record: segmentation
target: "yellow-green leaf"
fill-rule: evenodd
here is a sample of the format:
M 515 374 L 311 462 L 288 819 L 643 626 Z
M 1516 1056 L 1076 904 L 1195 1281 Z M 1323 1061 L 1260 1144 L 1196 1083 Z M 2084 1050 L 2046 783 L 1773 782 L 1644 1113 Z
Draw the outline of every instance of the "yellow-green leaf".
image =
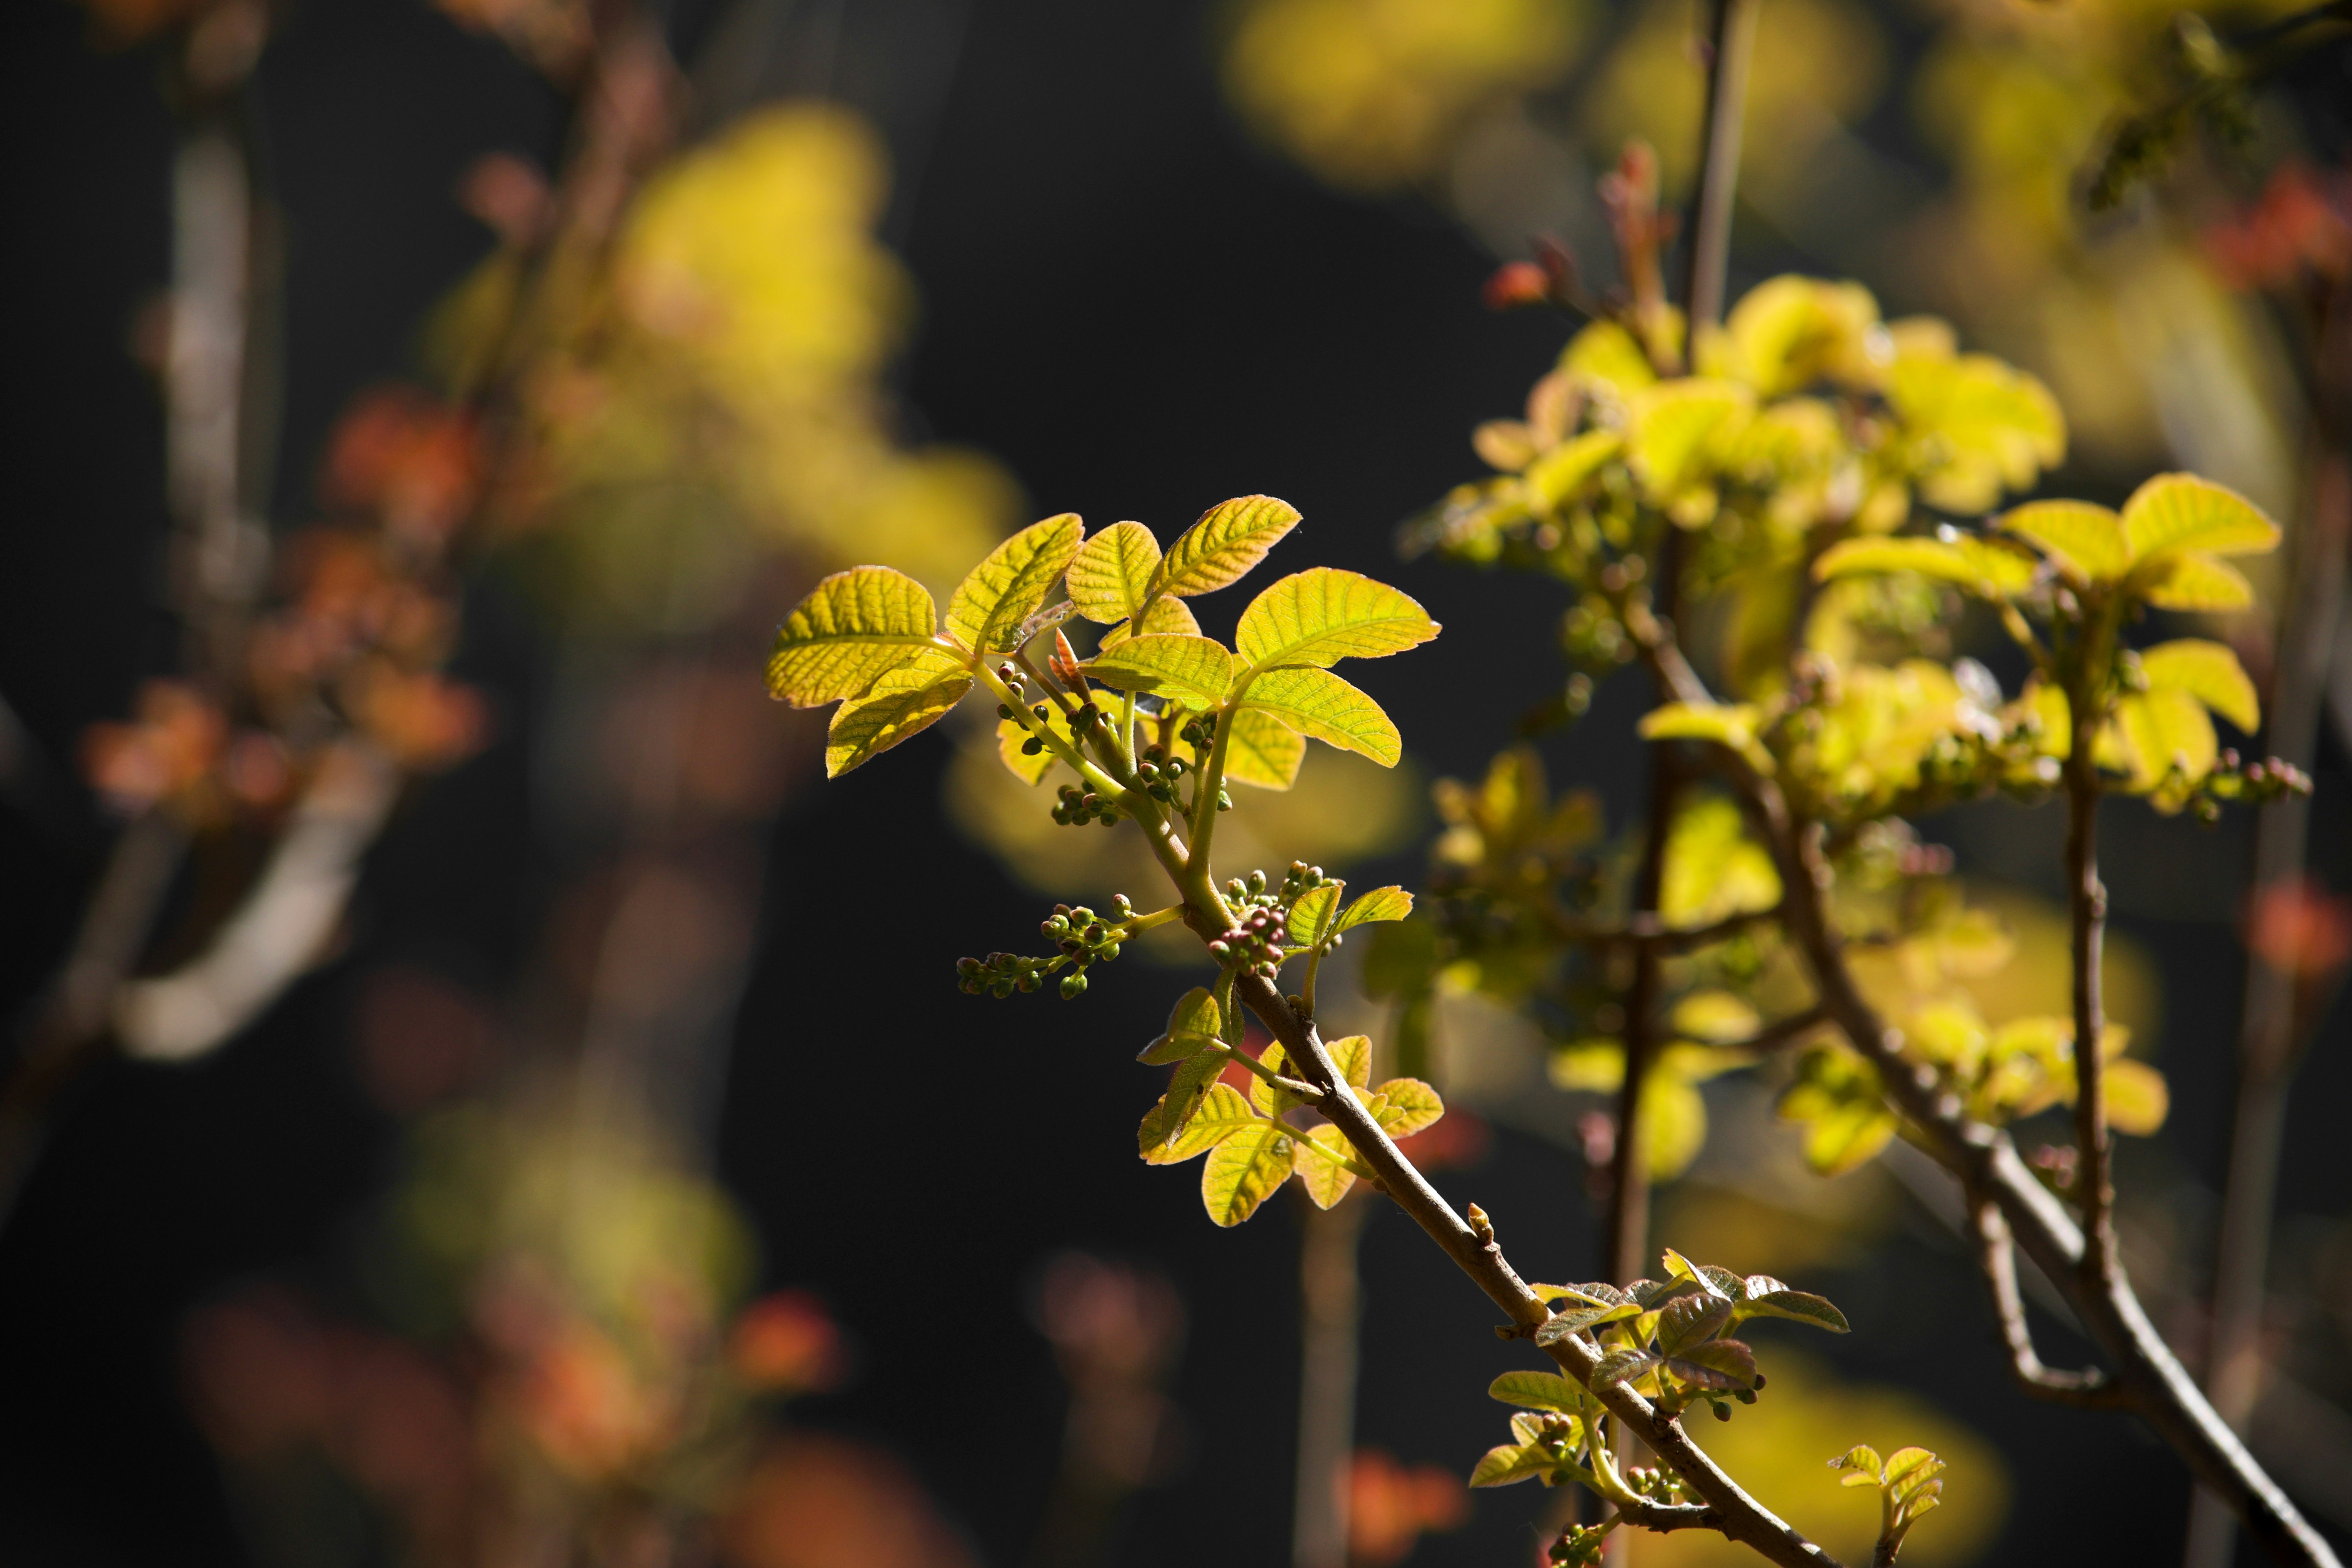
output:
M 1297 1167 L 1303 1187 L 1318 1208 L 1328 1210 L 1347 1195 L 1358 1178 L 1347 1163 L 1354 1152 L 1339 1127 L 1326 1122 L 1307 1134 Z
M 1580 383 L 1596 383 L 1622 396 L 1653 384 L 1658 379 L 1645 353 L 1629 331 L 1614 321 L 1594 321 L 1575 333 L 1561 356 L 1559 367 Z
M 1418 1079 L 1402 1078 L 1383 1081 L 1365 1102 L 1380 1126 L 1393 1141 L 1410 1137 L 1434 1124 L 1445 1113 L 1442 1098 L 1433 1087 Z
M 1129 637 L 1083 666 L 1088 677 L 1121 689 L 1171 694 L 1189 706 L 1204 710 L 1222 702 L 1234 677 L 1232 655 L 1219 643 L 1205 637 L 1153 634 Z
M 1341 912 L 1333 927 L 1333 934 L 1339 934 L 1365 924 L 1405 920 L 1413 908 L 1412 896 L 1400 887 L 1391 885 L 1369 891 L 1353 901 Z
M 2140 790 L 2154 787 L 2176 762 L 2189 781 L 2200 780 L 2211 769 L 2219 752 L 2218 741 L 2203 705 L 2189 692 L 2170 687 L 2125 695 L 2116 705 L 2115 723 L 2129 762 L 2133 785 Z
M 2168 1089 L 2166 1079 L 2156 1068 L 2136 1059 L 2125 1058 L 2107 1063 L 2103 1074 L 2104 1099 L 2108 1123 L 2117 1131 L 2136 1136 L 2151 1136 L 2160 1129 L 2168 1115 Z
M 1676 1004 L 1670 1016 L 1673 1028 L 1686 1037 L 1715 1045 L 1728 1045 L 1749 1039 L 1757 1033 L 1760 1018 L 1753 1006 L 1731 993 L 1717 990 L 1693 992 Z
M 2177 689 L 2188 692 L 2241 730 L 2252 734 L 2260 725 L 2259 703 L 2253 685 L 2233 651 L 2226 645 L 2204 639 L 2177 639 L 2145 649 L 2140 655 L 2141 667 L 2151 689 Z
M 1165 1032 L 1141 1051 L 1137 1059 L 1150 1065 L 1163 1065 L 1187 1058 L 1221 1042 L 1223 1022 L 1221 1009 L 1213 994 L 1204 987 L 1194 987 L 1181 996 L 1171 1011 Z
M 1581 1388 L 1556 1373 L 1538 1371 L 1511 1371 L 1499 1375 L 1490 1384 L 1489 1395 L 1495 1400 L 1523 1408 L 1553 1411 L 1570 1415 L 1579 1413 L 1587 1396 Z
M 1256 710 L 1244 710 L 1231 717 L 1232 732 L 1225 747 L 1225 779 L 1274 790 L 1288 790 L 1296 781 L 1306 750 L 1304 738 L 1271 714 Z
M 2276 525 L 2251 502 L 2227 488 L 2188 473 L 2158 475 L 2140 486 L 2125 504 L 2120 523 L 2135 563 L 2171 552 L 2195 551 L 2214 556 L 2268 552 L 2276 546 L 2281 534 Z
M 1539 1443 L 1513 1443 L 1494 1447 L 1477 1462 L 1466 1485 L 1473 1489 L 1500 1487 L 1549 1475 L 1558 1465 L 1549 1450 Z
M 1637 1146 L 1643 1165 L 1654 1181 L 1668 1181 L 1685 1170 L 1704 1145 L 1708 1123 L 1704 1100 L 1697 1089 L 1676 1074 L 1653 1071 L 1643 1081 L 1636 1123 Z
M 2033 562 L 2012 550 L 1973 538 L 1940 539 L 1877 537 L 1851 539 L 1832 546 L 1814 564 L 1814 578 L 1822 582 L 1857 574 L 1909 572 L 1957 584 L 1989 599 L 2002 598 L 2029 585 L 2033 574 Z
M 1707 477 L 1712 445 L 1744 422 L 1754 400 L 1748 389 L 1734 383 L 1700 379 L 1683 379 L 1658 384 L 1629 400 L 1630 434 L 1627 444 L 1628 463 L 1652 500 L 1670 503 Z
M 1211 1053 L 1189 1060 L 1179 1068 L 1168 1095 L 1146 1115 L 1139 1130 L 1139 1145 L 1143 1160 L 1153 1164 L 1179 1163 L 1201 1155 L 1230 1137 L 1259 1123 L 1244 1096 L 1223 1082 L 1207 1082 L 1190 1114 L 1180 1119 L 1172 1131 L 1169 1127 L 1171 1110 L 1181 1111 L 1188 1100 L 1187 1089 L 1199 1083 L 1198 1072 L 1213 1073 L 1222 1068 L 1222 1059 Z
M 2187 611 L 2221 612 L 2248 607 L 2255 601 L 2252 585 L 2239 571 L 2218 558 L 2200 552 L 2182 551 L 2164 556 L 2147 576 L 2142 591 L 2146 601 L 2156 607 Z
M 1531 463 L 1523 477 L 1528 491 L 1546 508 L 1556 509 L 1573 498 L 1603 466 L 1622 450 L 1624 437 L 1619 431 L 1603 429 L 1589 431 L 1558 446 Z
M 1755 705 L 1675 702 L 1662 705 L 1643 717 L 1637 731 L 1645 740 L 1689 739 L 1713 742 L 1738 753 L 1762 773 L 1773 770 L 1774 761 L 1759 742 L 1756 726 L 1761 712 Z
M 1257 671 L 1289 666 L 1328 667 L 1341 658 L 1383 657 L 1404 651 L 1435 637 L 1441 629 L 1419 604 L 1399 590 L 1356 573 L 1318 566 L 1277 581 L 1252 601 L 1240 618 L 1235 643 L 1242 658 Z
M 1253 1073 L 1248 1083 L 1247 1097 L 1253 1108 L 1263 1116 L 1273 1117 L 1303 1102 L 1295 1096 L 1276 1088 L 1264 1078 Z M 1268 1043 L 1257 1059 L 1268 1071 L 1288 1078 L 1297 1077 L 1290 1070 L 1285 1048 L 1278 1043 Z
M 969 668 L 959 657 L 932 648 L 907 667 L 887 671 L 873 683 L 865 696 L 844 704 L 835 714 L 828 730 L 825 763 L 828 778 L 839 776 L 922 731 L 949 712 L 974 683 Z
M 1232 584 L 1257 564 L 1276 543 L 1300 521 L 1300 513 L 1287 503 L 1272 497 L 1253 495 L 1228 500 L 1208 510 L 1171 546 L 1150 584 L 1150 593 L 1195 597 Z
M 1246 709 L 1267 711 L 1292 728 L 1331 745 L 1358 752 L 1385 766 L 1394 766 L 1402 755 L 1401 737 L 1394 723 L 1371 698 L 1327 669 L 1302 666 L 1264 671 L 1250 681 L 1243 699 Z
M 781 624 L 765 673 L 770 694 L 796 707 L 810 707 L 863 694 L 885 673 L 914 663 L 932 643 L 936 608 L 929 594 L 911 577 L 887 567 L 859 566 L 823 578 Z
M 947 628 L 965 647 L 980 654 L 1007 650 L 1023 622 L 1040 606 L 1055 580 L 1061 577 L 1079 548 L 1083 528 L 1076 513 L 1064 513 L 1031 525 L 1004 541 L 967 576 L 952 595 L 946 615 Z
M 1780 900 L 1782 886 L 1769 852 L 1748 835 L 1738 806 L 1722 796 L 1710 795 L 1695 799 L 1678 813 L 1669 831 L 1659 909 L 1667 924 L 1679 928 L 1700 926 L 1731 915 L 1769 909 Z
M 1327 1043 L 1326 1048 L 1345 1082 L 1352 1088 L 1360 1090 L 1367 1089 L 1371 1058 L 1371 1044 L 1368 1037 L 1357 1035 Z
M 1286 925 L 1289 942 L 1294 949 L 1303 951 L 1318 946 L 1331 934 L 1344 888 L 1343 881 L 1328 881 L 1300 895 L 1292 906 Z
M 1612 1037 L 1592 1037 L 1574 1041 L 1552 1052 L 1548 1062 L 1548 1075 L 1555 1086 L 1567 1090 L 1608 1093 L 1616 1091 L 1622 1084 L 1624 1060 L 1622 1043 Z
M 1067 590 L 1080 615 L 1108 626 L 1129 619 L 1143 610 L 1152 576 L 1162 560 L 1160 546 L 1149 529 L 1138 521 L 1120 521 L 1086 540 L 1066 570 Z
M 2123 575 L 2131 564 L 2131 551 L 2118 515 L 2104 507 L 2074 500 L 2046 500 L 2028 503 L 2011 510 L 2000 520 L 2001 528 L 2039 546 L 2076 581 L 2111 581 Z
M 1289 1129 L 1262 1122 L 1227 1137 L 1212 1151 L 1202 1173 L 1202 1192 L 1204 1206 L 1214 1223 L 1226 1228 L 1243 1223 L 1292 1174 L 1297 1156 L 1295 1135 Z
M 1133 636 L 1159 634 L 1196 637 L 1202 636 L 1201 628 L 1192 611 L 1181 600 L 1164 595 L 1150 600 L 1139 621 L 1131 620 L 1122 621 L 1105 629 L 1098 644 L 1098 652 L 1107 653 Z

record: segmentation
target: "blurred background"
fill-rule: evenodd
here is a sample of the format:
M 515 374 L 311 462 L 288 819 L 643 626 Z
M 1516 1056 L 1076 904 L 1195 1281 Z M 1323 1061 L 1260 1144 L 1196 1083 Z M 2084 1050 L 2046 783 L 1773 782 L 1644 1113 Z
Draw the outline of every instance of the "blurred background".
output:
M 1055 510 L 1173 531 L 1227 495 L 1279 494 L 1307 518 L 1276 565 L 1333 563 L 1399 581 L 1448 627 L 1437 644 L 1365 679 L 1408 737 L 1394 773 L 1319 752 L 1291 795 L 1250 798 L 1235 865 L 1313 859 L 1364 886 L 1423 878 L 1437 779 L 1472 778 L 1547 695 L 1556 589 L 1396 557 L 1398 522 L 1478 470 L 1468 431 L 1517 410 L 1568 323 L 1482 306 L 1485 279 L 1548 234 L 1612 283 L 1599 176 L 1641 135 L 1686 199 L 1704 79 L 1685 0 L 1284 0 L 1110 7 L 1030 0 L 26 0 L 0 18 L 12 506 L 0 547 L 0 979 L 13 1025 L 0 1128 L 0 1561 L 29 1564 L 700 1564 L 806 1568 L 1291 1562 L 1304 1337 L 1338 1321 L 1361 1377 L 1306 1427 L 1353 1483 L 1339 1562 L 1528 1563 L 1555 1499 L 1459 1486 L 1498 1428 L 1491 1313 L 1399 1217 L 1355 1198 L 1341 1233 L 1309 1232 L 1288 1196 L 1234 1233 L 1206 1224 L 1190 1180 L 1136 1162 L 1128 1130 L 1157 1088 L 1129 1059 L 1185 981 L 1138 962 L 1076 1003 L 960 995 L 954 959 L 1021 940 L 1054 899 L 1145 892 L 1137 863 L 1053 832 L 980 727 L 944 726 L 845 784 L 822 782 L 822 717 L 768 703 L 759 669 L 773 622 L 825 570 L 884 560 L 943 590 L 1001 533 Z M 2114 501 L 2156 468 L 2197 468 L 2300 526 L 2347 511 L 2344 292 L 2352 269 L 2352 47 L 2340 19 L 2278 27 L 2284 4 L 2176 18 L 2137 0 L 1762 0 L 1731 291 L 1788 269 L 1864 280 L 1891 315 L 1928 310 L 2048 382 L 2071 420 L 2053 491 Z M 1774 1402 L 1720 1436 L 1734 1472 L 1839 1551 L 1866 1551 L 1875 1511 L 1820 1462 L 1853 1441 L 1937 1447 L 1955 1502 L 1917 1531 L 1906 1563 L 2173 1561 L 2189 1506 L 2182 1467 L 2126 1422 L 2031 1405 L 2011 1390 L 1953 1218 L 1900 1159 L 1814 1178 L 1755 1083 L 1713 1083 L 1707 1148 L 1661 1195 L 1657 1236 L 1687 1253 L 1830 1294 L 1858 1331 L 1836 1342 L 1761 1332 Z M 2127 1244 L 2145 1293 L 2176 1343 L 2203 1342 L 2249 956 L 2294 984 L 2305 1059 L 2284 1111 L 2253 1446 L 2336 1540 L 2352 1531 L 2352 1019 L 2339 981 L 2352 941 L 2352 620 L 2320 650 L 2307 885 L 2250 910 L 2252 832 L 2113 809 L 2105 845 L 2120 948 L 2112 1002 L 2172 1084 L 2169 1121 L 2124 1151 Z M 1463 997 L 1441 1016 L 1439 1185 L 1496 1212 L 1517 1262 L 1547 1279 L 1594 1272 L 1585 1094 L 1553 1085 L 1525 1026 Z M 2015 938 L 1988 1016 L 2044 1010 L 2059 993 L 2054 816 L 1988 805 L 1928 822 Z M 1620 826 L 1640 799 L 1634 676 L 1542 753 Z M 2119 126 L 2179 124 L 2178 143 L 2107 205 L 2093 172 Z M 2242 94 L 2207 92 L 2216 33 L 2262 67 Z M 2272 624 L 2221 627 L 2268 684 Z M 1641 1563 L 1723 1560 L 1678 1536 L 1642 1544 Z

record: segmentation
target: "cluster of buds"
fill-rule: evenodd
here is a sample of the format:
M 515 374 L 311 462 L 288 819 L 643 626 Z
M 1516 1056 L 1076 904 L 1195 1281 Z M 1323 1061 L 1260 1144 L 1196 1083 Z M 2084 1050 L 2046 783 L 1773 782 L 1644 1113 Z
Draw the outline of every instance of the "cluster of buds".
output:
M 1548 1549 L 1549 1561 L 1564 1568 L 1587 1568 L 1601 1563 L 1611 1526 L 1570 1524 Z
M 1214 712 L 1189 717 L 1179 731 L 1180 736 L 1194 747 L 1197 756 L 1207 757 L 1215 739 L 1218 717 Z M 1216 808 L 1220 813 L 1233 808 L 1233 801 L 1229 792 L 1221 785 L 1216 799 Z
M 1045 750 L 1045 742 L 1034 732 L 1024 740 L 1020 750 L 1026 755 L 1038 755 Z M 1031 709 L 1037 726 L 1044 727 L 1049 723 L 1049 711 L 1045 706 L 1039 704 Z M 999 704 L 998 713 L 1000 720 L 1012 721 L 1016 717 L 1014 710 L 1009 706 Z M 1004 668 L 1012 668 L 1008 664 Z
M 2221 751 L 2212 768 L 2197 782 L 2188 805 L 2200 822 L 2210 825 L 2219 819 L 2221 802 L 2238 802 L 2257 805 L 2271 803 L 2290 795 L 2309 795 L 2314 785 L 2309 775 L 2292 763 L 2274 757 L 2245 764 L 2233 748 Z
M 1108 918 L 1084 906 L 1055 905 L 1053 914 L 1041 923 L 1041 934 L 1056 944 L 1061 952 L 1048 959 L 993 952 L 984 959 L 961 958 L 957 966 L 959 988 L 968 994 L 992 994 L 999 997 L 1036 991 L 1053 973 L 1068 967 L 1058 984 L 1063 1000 L 1074 1000 L 1087 989 L 1087 969 L 1094 963 L 1118 958 L 1125 922 L 1134 918 L 1132 904 L 1124 895 L 1116 895 Z
M 1066 826 L 1083 826 L 1095 822 L 1113 826 L 1120 817 L 1120 809 L 1114 800 L 1065 783 L 1058 790 L 1058 803 L 1051 810 L 1051 817 L 1056 824 Z
M 1621 1472 L 1629 1489 L 1654 1501 L 1670 1505 L 1691 1501 L 1681 1478 L 1671 1471 L 1659 1467 L 1625 1466 Z
M 1278 973 L 1287 938 L 1286 910 L 1299 895 L 1326 880 L 1319 868 L 1294 861 L 1279 888 L 1271 887 L 1264 870 L 1254 870 L 1247 879 L 1231 879 L 1225 886 L 1226 901 L 1237 911 L 1234 926 L 1208 943 L 1208 951 L 1223 963 L 1253 972 L 1270 982 Z
M 2028 1166 L 2034 1176 L 2055 1195 L 2070 1201 L 2074 1198 L 2079 1152 L 2073 1145 L 2043 1145 L 2035 1148 L 2028 1157 Z
M 1145 793 L 1153 798 L 1170 805 L 1177 805 L 1177 784 L 1189 770 L 1188 764 L 1180 757 L 1172 757 L 1161 747 L 1154 745 L 1147 749 L 1136 767 L 1137 778 Z

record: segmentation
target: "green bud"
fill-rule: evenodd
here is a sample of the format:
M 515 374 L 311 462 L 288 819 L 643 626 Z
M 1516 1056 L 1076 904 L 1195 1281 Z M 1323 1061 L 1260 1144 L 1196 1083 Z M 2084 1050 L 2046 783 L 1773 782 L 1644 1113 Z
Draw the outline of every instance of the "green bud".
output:
M 1064 977 L 1060 983 L 1060 994 L 1065 1001 L 1074 1000 L 1087 989 L 1087 977 L 1082 973 L 1074 973 Z

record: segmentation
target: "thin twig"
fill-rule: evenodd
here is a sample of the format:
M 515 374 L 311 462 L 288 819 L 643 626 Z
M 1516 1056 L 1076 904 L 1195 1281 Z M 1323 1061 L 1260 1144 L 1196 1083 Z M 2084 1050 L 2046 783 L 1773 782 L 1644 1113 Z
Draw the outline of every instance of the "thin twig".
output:
M 2092 755 L 2092 705 L 2087 700 L 2074 707 L 2074 742 L 2065 766 L 2068 826 L 2066 858 L 2073 972 L 2074 1057 L 2076 1077 L 2074 1114 L 2078 1160 L 2075 1186 L 2089 1247 L 2083 1264 L 2102 1285 L 2112 1279 L 2119 1269 L 2113 1220 L 2112 1149 L 2106 1123 L 2103 1042 L 2105 1032 L 2102 970 L 2106 894 L 2096 866 L 2096 820 L 2101 787 Z
M 1728 252 L 1738 171 L 1752 45 L 1760 0 L 1715 0 L 1708 54 L 1708 88 L 1702 141 L 1705 155 L 1694 210 L 1685 298 L 1688 304 L 1688 337 L 1685 359 L 1695 363 L 1698 331 L 1719 321 L 1725 301 Z
M 2095 1368 L 2081 1372 L 2062 1372 L 2044 1365 L 2035 1349 L 2017 1279 L 2011 1234 L 1998 1206 L 1989 1200 L 1972 1197 L 1969 1204 L 1971 1235 L 1976 1247 L 1979 1268 L 1990 1287 L 2012 1377 L 2022 1392 L 2034 1399 L 2082 1408 L 2119 1408 L 2128 1403 L 2126 1391 Z

